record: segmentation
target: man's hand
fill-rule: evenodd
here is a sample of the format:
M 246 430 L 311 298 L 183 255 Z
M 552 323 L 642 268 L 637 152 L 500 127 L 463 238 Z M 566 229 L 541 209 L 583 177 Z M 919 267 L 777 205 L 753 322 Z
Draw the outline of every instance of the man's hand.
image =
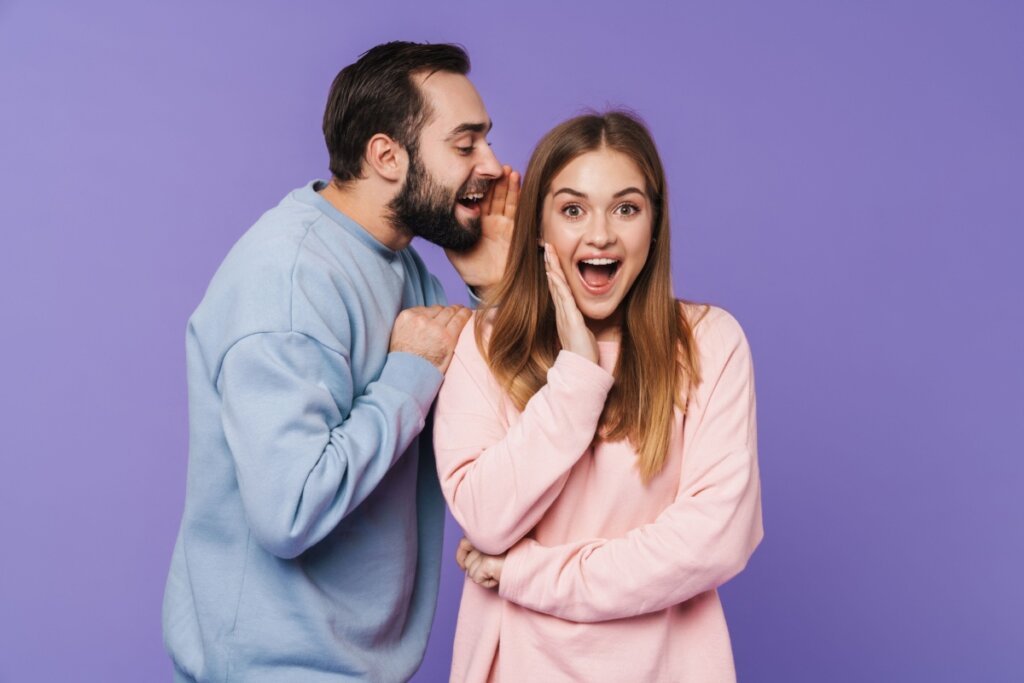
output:
M 421 356 L 433 364 L 444 374 L 451 360 L 459 336 L 464 326 L 471 316 L 472 312 L 463 306 L 453 305 L 445 307 L 436 305 L 428 307 L 415 307 L 401 311 L 394 324 L 390 341 L 389 352 L 406 352 Z
M 482 298 L 488 289 L 499 282 L 504 272 L 520 191 L 520 175 L 508 166 L 503 166 L 504 175 L 492 185 L 481 202 L 481 238 L 473 248 L 465 252 L 445 251 L 448 258 L 465 283 L 475 289 Z
M 461 569 L 466 572 L 468 577 L 476 583 L 486 588 L 493 588 L 498 586 L 506 555 L 494 556 L 484 554 L 475 549 L 467 539 L 462 538 L 456 551 L 456 560 Z

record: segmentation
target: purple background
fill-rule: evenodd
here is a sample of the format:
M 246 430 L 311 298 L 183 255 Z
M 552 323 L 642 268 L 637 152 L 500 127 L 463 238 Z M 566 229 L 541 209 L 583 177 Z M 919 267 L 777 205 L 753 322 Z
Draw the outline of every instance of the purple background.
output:
M 1024 220 L 1024 6 L 1015 2 L 805 2 L 652 3 L 402 3 L 0 2 L 0 190 L 2 335 L 0 534 L 0 681 L 160 681 L 171 677 L 159 620 L 163 586 L 183 503 L 187 442 L 184 324 L 231 243 L 289 190 L 327 172 L 319 125 L 327 88 L 336 71 L 375 43 L 395 38 L 462 42 L 475 61 L 472 75 L 496 123 L 492 138 L 498 157 L 521 169 L 540 134 L 585 106 L 631 105 L 649 121 L 667 164 L 672 195 L 677 293 L 731 309 L 748 331 L 757 367 L 766 540 L 742 575 L 722 590 L 742 681 L 1022 681 L 1024 490 L 1024 285 L 1021 274 Z M 457 538 L 451 526 L 435 632 L 417 682 L 445 679 L 460 588 L 450 549 Z M 464 295 L 444 256 L 428 247 L 421 250 L 457 301 Z

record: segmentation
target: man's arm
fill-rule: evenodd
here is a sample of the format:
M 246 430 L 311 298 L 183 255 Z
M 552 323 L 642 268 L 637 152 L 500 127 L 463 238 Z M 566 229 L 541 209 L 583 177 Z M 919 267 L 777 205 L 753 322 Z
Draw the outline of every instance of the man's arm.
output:
M 391 347 L 380 376 L 355 397 L 349 357 L 343 353 L 327 347 L 308 335 L 296 332 L 259 333 L 240 339 L 225 355 L 217 382 L 222 399 L 222 419 L 227 443 L 234 459 L 240 492 L 248 523 L 260 545 L 281 558 L 294 558 L 324 538 L 349 513 L 369 495 L 420 432 L 439 387 L 458 334 L 470 314 L 459 307 L 435 307 L 403 311 L 392 334 Z M 342 407 L 351 405 L 346 415 Z

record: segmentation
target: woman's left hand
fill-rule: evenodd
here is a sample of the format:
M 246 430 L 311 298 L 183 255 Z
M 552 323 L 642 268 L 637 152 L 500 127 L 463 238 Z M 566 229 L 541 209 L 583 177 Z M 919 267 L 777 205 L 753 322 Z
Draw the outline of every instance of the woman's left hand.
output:
M 473 547 L 467 539 L 462 538 L 456 551 L 456 560 L 459 566 L 471 580 L 485 588 L 493 588 L 498 586 L 506 555 L 504 554 L 496 556 L 482 553 Z

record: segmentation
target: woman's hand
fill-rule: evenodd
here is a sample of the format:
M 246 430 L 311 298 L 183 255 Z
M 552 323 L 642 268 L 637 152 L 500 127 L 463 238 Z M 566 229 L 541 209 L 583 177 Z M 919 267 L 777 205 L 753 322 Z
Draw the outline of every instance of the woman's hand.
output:
M 471 580 L 485 588 L 493 588 L 498 586 L 505 559 L 505 554 L 498 556 L 486 555 L 475 549 L 467 539 L 462 538 L 456 551 L 456 560 L 459 566 Z
M 598 349 L 596 339 L 590 330 L 577 306 L 559 263 L 554 247 L 546 242 L 544 246 L 545 258 L 545 266 L 550 292 L 556 311 L 556 326 L 562 348 L 577 354 L 595 363 L 598 363 Z
M 481 201 L 481 237 L 477 244 L 464 253 L 445 249 L 448 258 L 465 283 L 475 289 L 478 295 L 485 297 L 488 290 L 500 281 L 504 271 L 518 203 L 521 179 L 520 174 L 507 166 L 503 166 L 503 175 L 493 183 Z

